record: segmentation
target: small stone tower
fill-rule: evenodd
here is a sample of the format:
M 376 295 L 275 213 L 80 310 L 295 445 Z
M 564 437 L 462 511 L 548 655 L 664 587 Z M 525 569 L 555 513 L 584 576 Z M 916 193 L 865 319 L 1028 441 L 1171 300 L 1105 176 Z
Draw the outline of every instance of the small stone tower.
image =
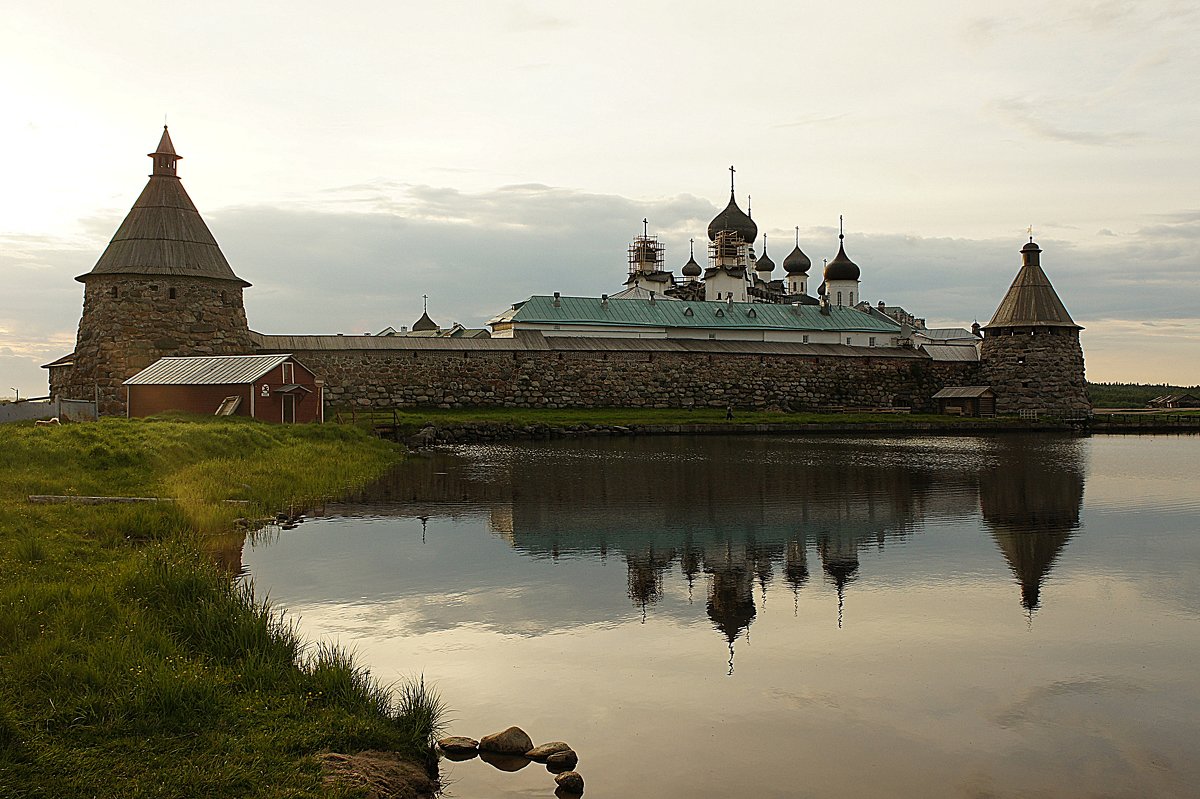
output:
M 154 165 L 149 181 L 92 270 L 76 279 L 84 284 L 84 299 L 75 352 L 49 366 L 51 395 L 98 401 L 101 415 L 121 415 L 126 411 L 122 381 L 164 356 L 254 353 L 241 294 L 250 284 L 235 275 L 177 176 L 177 155 L 165 125 L 157 149 L 149 155 Z
M 1091 406 L 1087 396 L 1083 356 L 1079 336 L 1080 327 L 1074 323 L 1040 265 L 1041 250 L 1032 238 L 1021 250 L 1022 266 L 990 322 L 982 328 L 984 336 L 981 346 L 981 371 L 985 382 L 991 385 L 997 396 L 996 404 L 998 413 L 1039 412 L 1072 416 L 1089 411 Z

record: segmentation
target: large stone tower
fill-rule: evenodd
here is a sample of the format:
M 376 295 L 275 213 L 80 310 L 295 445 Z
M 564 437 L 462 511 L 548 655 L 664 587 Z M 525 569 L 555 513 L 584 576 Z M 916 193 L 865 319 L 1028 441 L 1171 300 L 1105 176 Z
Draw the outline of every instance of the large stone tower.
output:
M 1022 266 L 990 322 L 982 328 L 984 336 L 981 346 L 981 370 L 984 379 L 996 393 L 997 413 L 1031 412 L 1074 415 L 1090 411 L 1079 332 L 1082 328 L 1074 323 L 1040 265 L 1041 249 L 1031 239 L 1021 250 Z
M 49 365 L 51 395 L 98 401 L 101 415 L 124 414 L 125 398 L 121 382 L 163 356 L 253 353 L 241 292 L 250 284 L 235 275 L 177 176 L 177 156 L 165 125 L 157 150 L 149 155 L 154 165 L 149 181 L 92 270 L 76 279 L 85 284 L 84 299 L 75 352 Z

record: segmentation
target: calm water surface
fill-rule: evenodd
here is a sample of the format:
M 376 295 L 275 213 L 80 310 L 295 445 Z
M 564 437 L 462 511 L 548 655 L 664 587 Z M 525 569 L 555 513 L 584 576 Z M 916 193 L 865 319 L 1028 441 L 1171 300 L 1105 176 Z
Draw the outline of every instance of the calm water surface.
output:
M 454 708 L 451 733 L 477 737 L 517 723 L 538 742 L 566 739 L 578 750 L 589 797 L 1167 797 L 1200 796 L 1200 437 L 1005 437 L 856 438 L 624 438 L 462 447 L 411 460 L 355 501 L 330 506 L 297 529 L 274 532 L 245 547 L 243 560 L 259 591 L 293 612 L 306 636 L 347 644 L 383 681 L 424 672 Z M 507 774 L 476 760 L 442 765 L 447 797 L 552 796 L 553 778 L 538 764 Z

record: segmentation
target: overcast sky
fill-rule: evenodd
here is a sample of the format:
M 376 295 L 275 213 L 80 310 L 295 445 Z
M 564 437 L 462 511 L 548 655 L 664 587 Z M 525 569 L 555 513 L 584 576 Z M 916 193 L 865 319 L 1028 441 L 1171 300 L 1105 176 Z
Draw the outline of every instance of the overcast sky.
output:
M 244 295 L 252 328 L 265 332 L 366 332 L 415 321 L 426 293 L 432 318 L 474 326 L 532 293 L 597 294 L 619 290 L 626 273 L 625 248 L 645 217 L 667 244 L 667 263 L 677 269 L 728 195 L 728 165 L 736 164 L 739 203 L 748 202 L 777 264 L 791 248 L 795 226 L 815 265 L 835 254 L 838 214 L 846 215 L 847 253 L 862 267 L 862 296 L 904 306 L 936 327 L 986 322 L 1015 274 L 1028 225 L 1044 249 L 1043 265 L 1083 332 L 1090 380 L 1200 383 L 1200 14 L 1191 2 L 1010 3 L 866 2 L 660 3 L 400 2 L 335 5 L 295 0 L 285 3 L 208 2 L 193 9 L 154 2 L 8 4 L 0 37 L 0 275 L 0 394 L 45 394 L 44 363 L 73 349 L 83 290 L 72 278 L 90 269 L 143 186 L 165 114 L 181 156 L 180 175 L 237 274 L 255 285 Z

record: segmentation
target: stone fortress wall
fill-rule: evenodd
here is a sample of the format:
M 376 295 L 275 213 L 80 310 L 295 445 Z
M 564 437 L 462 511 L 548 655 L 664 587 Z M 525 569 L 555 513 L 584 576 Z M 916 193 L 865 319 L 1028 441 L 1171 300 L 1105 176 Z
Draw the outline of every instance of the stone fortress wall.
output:
M 298 360 L 323 378 L 330 408 L 460 407 L 579 408 L 618 407 L 678 408 L 701 407 L 804 410 L 837 407 L 867 408 L 910 407 L 917 411 L 935 411 L 931 396 L 946 385 L 968 385 L 978 382 L 978 362 L 935 362 L 915 352 L 909 357 L 866 357 L 742 352 L 589 351 L 450 349 L 423 348 L 410 350 L 288 349 Z

